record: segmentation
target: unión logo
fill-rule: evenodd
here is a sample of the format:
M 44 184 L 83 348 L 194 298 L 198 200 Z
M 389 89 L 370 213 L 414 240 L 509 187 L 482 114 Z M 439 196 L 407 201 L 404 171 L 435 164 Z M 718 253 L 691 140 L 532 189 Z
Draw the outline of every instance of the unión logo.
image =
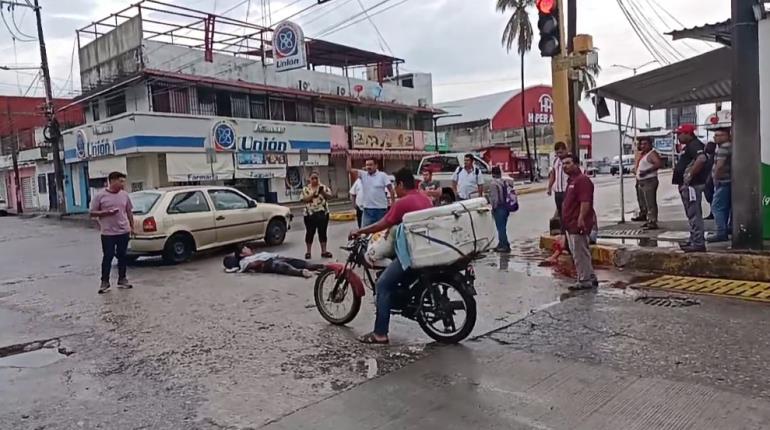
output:
M 276 26 L 274 30 L 272 43 L 276 70 L 280 72 L 305 67 L 306 61 L 304 43 L 304 34 L 301 28 L 296 24 L 290 21 L 283 21 Z
M 234 127 L 228 121 L 220 121 L 215 124 L 212 130 L 213 140 L 215 145 L 215 150 L 220 152 L 225 151 L 231 151 L 235 149 L 236 143 L 236 135 Z
M 82 128 L 76 132 L 76 154 L 79 159 L 85 159 L 87 156 L 87 148 L 88 140 L 85 132 Z

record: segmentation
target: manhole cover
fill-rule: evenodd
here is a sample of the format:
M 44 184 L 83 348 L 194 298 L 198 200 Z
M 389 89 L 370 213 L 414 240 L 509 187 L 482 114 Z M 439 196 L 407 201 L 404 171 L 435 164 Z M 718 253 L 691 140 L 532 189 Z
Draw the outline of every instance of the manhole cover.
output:
M 675 308 L 695 306 L 701 304 L 697 300 L 690 298 L 666 296 L 662 297 L 656 296 L 643 296 L 635 299 L 634 301 L 653 306 Z
M 598 235 L 599 238 L 634 238 L 647 235 L 644 230 L 608 230 L 606 231 L 600 231 Z

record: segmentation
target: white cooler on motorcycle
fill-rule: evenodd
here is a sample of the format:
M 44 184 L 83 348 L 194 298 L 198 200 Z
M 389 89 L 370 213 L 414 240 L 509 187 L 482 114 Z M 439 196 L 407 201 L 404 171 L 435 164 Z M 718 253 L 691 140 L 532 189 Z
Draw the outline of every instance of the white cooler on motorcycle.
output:
M 450 265 L 467 255 L 477 252 L 487 251 L 492 246 L 496 236 L 496 229 L 491 208 L 486 198 L 477 198 L 452 204 L 406 214 L 403 219 L 403 226 L 412 260 L 412 268 L 421 268 L 437 266 Z

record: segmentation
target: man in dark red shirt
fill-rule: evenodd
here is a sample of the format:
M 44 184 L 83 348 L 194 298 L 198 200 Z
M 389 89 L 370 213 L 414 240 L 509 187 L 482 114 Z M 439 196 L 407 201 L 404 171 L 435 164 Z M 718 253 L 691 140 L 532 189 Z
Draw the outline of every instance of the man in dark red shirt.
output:
M 409 169 L 404 168 L 395 173 L 395 192 L 398 198 L 384 218 L 377 222 L 364 228 L 351 232 L 351 237 L 355 237 L 379 232 L 402 223 L 405 214 L 433 207 L 432 199 L 417 189 L 415 178 Z M 406 272 L 398 258 L 395 258 L 382 274 L 376 284 L 376 315 L 374 331 L 360 338 L 361 342 L 369 344 L 386 344 L 390 342 L 388 336 L 391 306 L 391 296 Z
M 590 247 L 590 234 L 596 223 L 596 217 L 593 206 L 594 186 L 589 177 L 583 174 L 580 168 L 578 156 L 571 155 L 563 159 L 563 170 L 569 177 L 567 190 L 562 209 L 562 219 L 566 232 L 577 273 L 577 284 L 571 289 L 590 289 L 599 285 L 593 269 Z

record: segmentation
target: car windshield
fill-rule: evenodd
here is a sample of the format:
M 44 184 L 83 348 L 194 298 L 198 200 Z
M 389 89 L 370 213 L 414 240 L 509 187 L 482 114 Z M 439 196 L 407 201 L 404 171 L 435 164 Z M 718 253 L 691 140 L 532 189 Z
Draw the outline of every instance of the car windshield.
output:
M 160 197 L 160 193 L 155 192 L 143 191 L 139 191 L 130 194 L 131 202 L 133 206 L 133 213 L 142 215 L 150 212 Z

